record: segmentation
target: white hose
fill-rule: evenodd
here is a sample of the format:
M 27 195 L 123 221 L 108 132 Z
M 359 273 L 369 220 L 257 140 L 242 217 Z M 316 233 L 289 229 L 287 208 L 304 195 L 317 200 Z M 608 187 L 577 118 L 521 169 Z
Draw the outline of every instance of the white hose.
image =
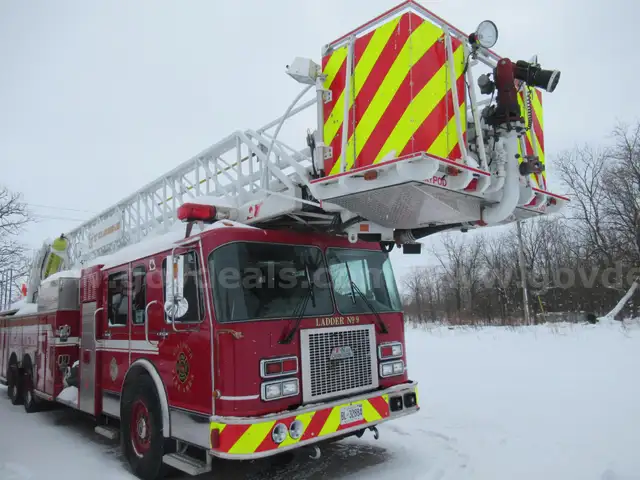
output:
M 298 94 L 292 103 L 287 109 L 281 119 L 272 138 L 266 157 L 268 161 L 273 148 L 275 142 L 278 136 L 279 132 L 291 111 L 295 106 L 301 99 L 314 85 L 308 85 Z
M 504 166 L 506 162 L 506 153 L 504 149 L 504 139 L 500 138 L 495 144 L 494 149 L 494 159 L 496 166 L 496 176 L 491 176 L 491 183 L 484 192 L 486 194 L 496 192 L 502 189 L 504 185 L 506 172 Z
M 504 144 L 506 156 L 504 185 L 501 199 L 497 204 L 486 207 L 482 213 L 482 219 L 487 225 L 500 223 L 513 213 L 518 204 L 520 184 L 518 164 L 516 156 L 517 150 L 517 140 L 516 133 L 513 131 L 506 134 L 504 140 Z

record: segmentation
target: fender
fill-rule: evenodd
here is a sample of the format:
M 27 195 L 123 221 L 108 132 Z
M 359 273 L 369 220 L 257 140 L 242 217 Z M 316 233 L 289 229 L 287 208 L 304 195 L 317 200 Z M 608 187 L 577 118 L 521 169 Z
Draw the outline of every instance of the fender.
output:
M 149 375 L 155 384 L 161 408 L 163 429 L 163 436 L 166 438 L 170 438 L 170 422 L 168 400 L 167 394 L 160 376 L 155 367 L 149 360 L 143 359 L 139 359 L 132 363 L 125 375 L 123 385 L 126 385 L 129 374 L 137 367 L 144 369 Z

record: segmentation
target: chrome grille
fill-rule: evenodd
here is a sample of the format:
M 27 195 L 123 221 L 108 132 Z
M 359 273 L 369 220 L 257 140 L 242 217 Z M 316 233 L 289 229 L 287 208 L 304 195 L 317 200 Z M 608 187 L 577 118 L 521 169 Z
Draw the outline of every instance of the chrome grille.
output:
M 303 397 L 305 402 L 341 396 L 375 388 L 378 384 L 375 333 L 373 325 L 342 327 L 303 330 L 301 333 Z M 341 358 L 331 358 L 335 348 L 343 353 L 345 349 L 353 355 L 345 359 L 343 354 L 337 356 Z

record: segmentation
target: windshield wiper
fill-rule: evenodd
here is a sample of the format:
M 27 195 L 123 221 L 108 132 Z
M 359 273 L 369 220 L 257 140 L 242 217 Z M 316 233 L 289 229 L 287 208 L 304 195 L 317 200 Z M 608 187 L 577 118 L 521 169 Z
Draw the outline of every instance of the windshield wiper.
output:
M 352 293 L 352 297 L 354 305 L 356 302 L 354 292 L 358 293 L 367 306 L 375 316 L 380 329 L 380 334 L 389 334 L 388 329 L 385 323 L 382 319 L 379 313 L 375 308 L 369 301 L 366 296 L 352 279 L 349 267 L 345 261 L 344 265 L 346 267 Z
M 309 299 L 312 299 L 312 306 L 316 308 L 316 301 L 314 287 L 311 281 L 308 264 L 305 265 L 305 269 L 308 286 L 308 290 L 300 300 L 294 312 L 297 312 L 296 320 L 294 326 L 285 337 L 278 342 L 280 344 L 290 344 L 299 327 L 305 312 Z

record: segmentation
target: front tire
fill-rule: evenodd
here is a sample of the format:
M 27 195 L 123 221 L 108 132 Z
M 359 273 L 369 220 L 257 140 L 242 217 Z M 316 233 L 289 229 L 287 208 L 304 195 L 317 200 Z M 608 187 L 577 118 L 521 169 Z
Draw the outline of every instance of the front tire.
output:
M 123 396 L 121 430 L 122 448 L 134 474 L 143 480 L 158 480 L 164 477 L 166 470 L 162 460 L 165 453 L 165 439 L 163 435 L 162 414 L 159 400 L 155 385 L 148 375 L 142 374 L 133 381 L 125 390 Z

